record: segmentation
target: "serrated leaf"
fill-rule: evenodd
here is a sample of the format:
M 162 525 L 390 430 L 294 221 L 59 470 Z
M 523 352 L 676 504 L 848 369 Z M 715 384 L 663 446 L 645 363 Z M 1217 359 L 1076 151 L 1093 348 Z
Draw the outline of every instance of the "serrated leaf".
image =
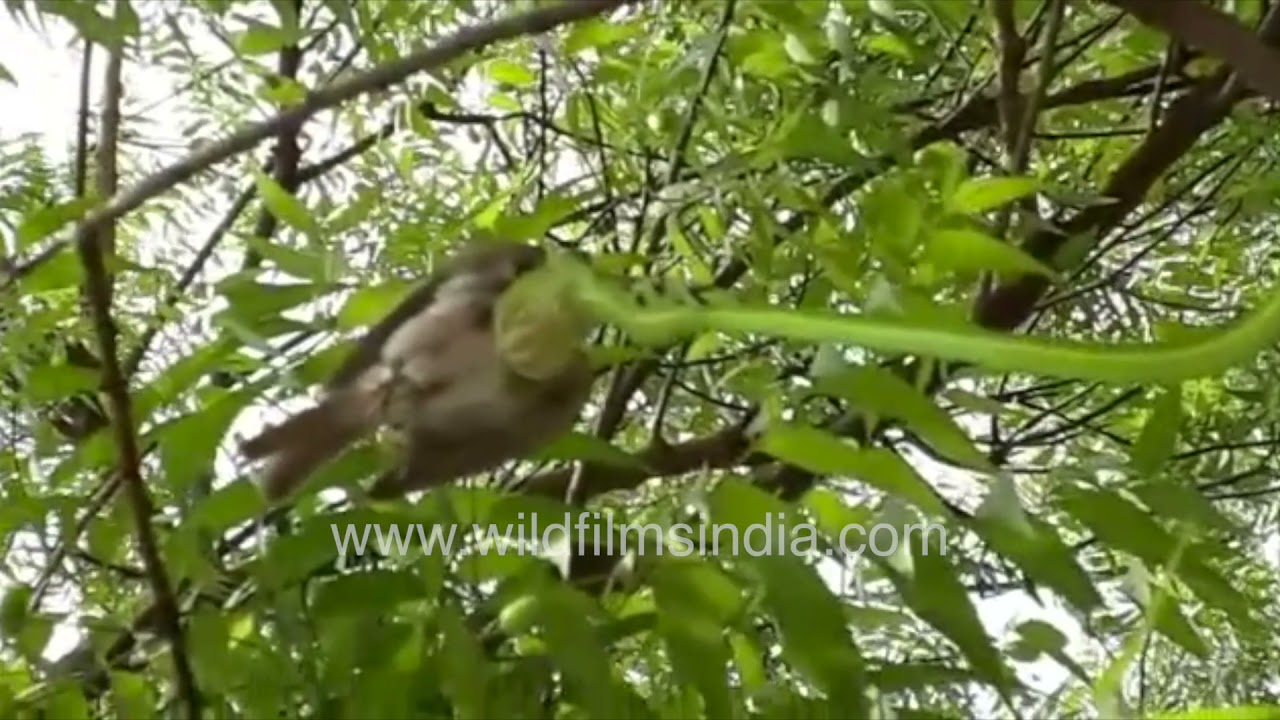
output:
M 1074 552 L 1060 538 L 1055 528 L 1021 508 L 1015 515 L 987 512 L 978 512 L 967 521 L 968 526 L 993 550 L 1013 562 L 1031 579 L 1056 591 L 1077 609 L 1086 613 L 1102 605 L 1102 599 L 1089 576 L 1081 566 Z
M 564 434 L 553 440 L 532 454 L 529 459 L 552 460 L 580 460 L 619 467 L 643 470 L 645 466 L 639 457 L 626 452 L 593 434 L 573 431 Z
M 1132 469 L 1141 476 L 1148 476 L 1156 474 L 1173 454 L 1182 420 L 1182 384 L 1177 384 L 1163 389 L 1158 397 L 1153 401 L 1151 411 L 1138 438 L 1134 443 L 1130 452 L 1130 461 Z
M 312 238 L 317 238 L 320 233 L 318 224 L 304 204 L 293 194 L 285 190 L 271 177 L 259 171 L 254 171 L 254 179 L 257 192 L 266 207 L 276 218 Z
M 1043 275 L 1056 280 L 1059 274 L 1052 268 L 1016 247 L 979 231 L 970 229 L 938 229 L 929 234 L 926 255 L 928 260 L 935 265 L 958 273 L 967 274 L 989 271 Z
M 247 29 L 235 35 L 233 45 L 240 54 L 248 56 L 255 56 L 269 54 L 277 52 L 295 39 L 294 35 L 277 26 L 255 23 Z
M 31 400 L 38 403 L 52 402 L 83 393 L 96 391 L 100 378 L 100 371 L 68 364 L 40 366 L 32 369 L 27 375 L 23 387 L 23 394 Z
M 199 502 L 188 517 L 188 522 L 210 531 L 221 531 L 253 518 L 266 508 L 261 491 L 250 481 L 240 480 L 220 488 Z
M 87 212 L 95 206 L 95 200 L 91 197 L 83 197 L 36 209 L 23 217 L 15 233 L 15 239 L 19 249 L 23 249 L 47 237 L 68 224 L 81 220 Z M 75 255 L 67 251 L 66 255 Z
M 453 606 L 445 604 L 437 611 L 437 618 L 442 630 L 442 665 L 441 688 L 454 705 L 454 710 L 460 718 L 481 718 L 486 716 L 485 709 L 487 705 L 486 688 L 490 672 L 485 657 L 485 651 L 477 639 L 467 627 L 465 620 Z
M 537 75 L 526 67 L 513 61 L 502 59 L 496 59 L 488 65 L 488 76 L 495 81 L 519 87 L 534 84 L 537 80 Z
M 400 603 L 420 599 L 421 587 L 414 575 L 408 571 L 388 570 L 363 570 L 332 578 L 316 585 L 310 611 L 318 618 L 330 618 L 342 615 L 388 612 Z
M 815 382 L 812 393 L 837 396 L 850 401 L 862 412 L 899 421 L 941 454 L 958 463 L 981 471 L 994 471 L 992 465 L 950 415 L 937 406 L 931 399 L 901 377 L 883 368 L 870 365 L 850 368 L 826 374 Z
M 722 632 L 727 620 L 726 607 L 715 597 L 731 593 L 733 606 L 727 609 L 731 613 L 739 603 L 736 587 L 720 572 L 700 561 L 668 561 L 660 565 L 654 578 L 654 589 L 658 607 L 658 632 L 664 639 L 677 677 L 695 686 L 706 704 L 707 714 L 711 717 L 735 717 L 726 671 L 730 653 Z
M 25 584 L 15 584 L 6 589 L 3 599 L 0 603 L 0 636 L 11 638 L 17 636 L 22 630 L 28 616 L 28 605 L 33 593 L 32 588 Z
M 880 557 L 871 557 L 888 576 L 913 612 L 954 642 L 981 678 L 997 688 L 1011 687 L 1013 678 L 986 632 L 967 591 L 945 556 L 945 549 L 926 547 L 922 541 L 924 533 L 916 534 L 907 532 L 903 540 L 903 551 L 911 553 L 910 570 L 904 572 L 901 567 Z
M 396 305 L 403 301 L 414 288 L 410 283 L 398 280 L 391 280 L 381 284 L 359 288 L 348 296 L 347 300 L 339 311 L 336 320 L 337 326 L 342 329 L 357 329 L 374 324 L 382 319 L 393 310 Z
M 840 700 L 855 716 L 864 714 L 862 693 L 865 664 L 846 627 L 840 602 L 831 593 L 814 568 L 792 553 L 790 545 L 759 553 L 750 546 L 757 541 L 748 538 L 762 529 L 769 545 L 775 543 L 786 508 L 781 501 L 758 488 L 736 480 L 729 480 L 716 487 L 708 502 L 712 521 L 721 526 L 735 526 L 742 542 L 736 554 L 741 561 L 750 562 L 764 585 L 764 604 L 776 619 L 782 639 L 783 656 L 831 697 Z
M 813 64 L 816 60 L 805 44 L 799 37 L 794 34 L 788 33 L 784 41 L 783 48 L 788 56 L 795 62 L 801 64 Z
M 252 398 L 251 392 L 243 392 L 220 396 L 201 409 L 165 423 L 151 435 L 158 442 L 166 484 L 176 492 L 182 493 L 199 477 L 209 471 L 218 448 L 231 424 Z
M 985 177 L 983 178 L 971 178 L 961 183 L 947 200 L 947 208 L 952 212 L 964 214 L 976 214 L 993 209 L 1037 192 L 1042 185 L 1037 179 L 1029 177 Z
M 833 434 L 814 427 L 792 424 L 782 424 L 770 427 L 758 442 L 757 449 L 782 461 L 821 475 L 831 475 L 856 478 L 885 492 L 908 501 L 929 515 L 946 518 L 949 514 L 937 495 L 912 467 L 893 452 L 880 448 L 856 448 Z
M 83 267 L 76 253 L 69 251 L 64 251 L 55 255 L 49 260 L 40 265 L 20 282 L 23 292 L 37 294 L 61 290 L 79 285 L 83 279 Z

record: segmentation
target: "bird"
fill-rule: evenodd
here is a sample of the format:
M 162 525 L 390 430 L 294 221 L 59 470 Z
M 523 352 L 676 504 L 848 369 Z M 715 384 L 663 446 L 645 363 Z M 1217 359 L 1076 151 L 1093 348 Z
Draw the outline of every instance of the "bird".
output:
M 396 466 L 383 472 L 365 493 L 372 500 L 388 500 L 490 470 L 531 453 L 572 428 L 588 398 L 594 377 L 584 343 L 589 325 L 553 284 L 526 282 L 521 293 L 511 287 L 547 266 L 547 249 L 514 241 L 475 241 L 465 244 L 362 336 L 325 384 L 318 402 L 239 444 L 242 454 L 251 461 L 265 460 L 260 483 L 267 500 L 274 503 L 293 495 L 318 470 L 355 443 L 385 427 L 401 441 Z

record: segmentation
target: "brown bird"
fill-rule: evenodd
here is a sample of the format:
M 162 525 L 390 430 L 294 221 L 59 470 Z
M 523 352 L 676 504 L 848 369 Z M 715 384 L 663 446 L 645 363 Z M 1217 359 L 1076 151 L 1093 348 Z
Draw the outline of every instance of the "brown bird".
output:
M 367 493 L 373 499 L 391 498 L 488 470 L 532 452 L 571 428 L 587 398 L 594 377 L 582 343 L 586 329 L 561 298 L 547 297 L 530 304 L 527 291 L 519 307 L 509 311 L 499 301 L 515 280 L 546 264 L 547 254 L 541 248 L 513 243 L 478 242 L 466 246 L 363 336 L 329 381 L 318 404 L 242 443 L 241 450 L 248 459 L 266 459 L 262 489 L 272 503 L 295 492 L 316 470 L 380 427 L 390 427 L 400 435 L 403 449 L 400 466 L 382 474 Z

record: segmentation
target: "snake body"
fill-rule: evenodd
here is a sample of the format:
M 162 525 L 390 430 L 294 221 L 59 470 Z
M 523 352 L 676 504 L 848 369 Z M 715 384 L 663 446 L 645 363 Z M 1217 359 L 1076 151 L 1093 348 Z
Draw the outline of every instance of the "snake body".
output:
M 671 301 L 641 305 L 617 285 L 595 275 L 583 266 L 563 263 L 580 306 L 598 321 L 614 324 L 642 344 L 663 344 L 705 332 L 717 332 L 732 336 L 753 335 L 798 341 L 851 344 L 886 353 L 909 354 L 967 363 L 984 370 L 999 373 L 1018 372 L 1051 377 L 1121 383 L 1171 383 L 1220 374 L 1255 357 L 1280 339 L 1280 290 L 1236 320 L 1186 340 L 1153 342 L 1103 343 L 1006 334 L 974 326 L 938 326 L 897 318 L 842 314 L 833 311 Z

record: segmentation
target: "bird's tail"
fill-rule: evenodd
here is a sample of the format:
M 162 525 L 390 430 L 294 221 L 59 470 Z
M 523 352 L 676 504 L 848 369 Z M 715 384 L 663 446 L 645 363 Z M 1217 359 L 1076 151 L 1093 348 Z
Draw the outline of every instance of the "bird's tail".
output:
M 262 478 L 262 488 L 269 502 L 273 502 L 292 494 L 316 471 L 370 431 L 373 425 L 375 399 L 366 393 L 339 392 L 325 398 L 315 406 L 302 411 L 280 424 L 269 428 L 241 444 L 241 452 L 250 460 L 267 459 Z

